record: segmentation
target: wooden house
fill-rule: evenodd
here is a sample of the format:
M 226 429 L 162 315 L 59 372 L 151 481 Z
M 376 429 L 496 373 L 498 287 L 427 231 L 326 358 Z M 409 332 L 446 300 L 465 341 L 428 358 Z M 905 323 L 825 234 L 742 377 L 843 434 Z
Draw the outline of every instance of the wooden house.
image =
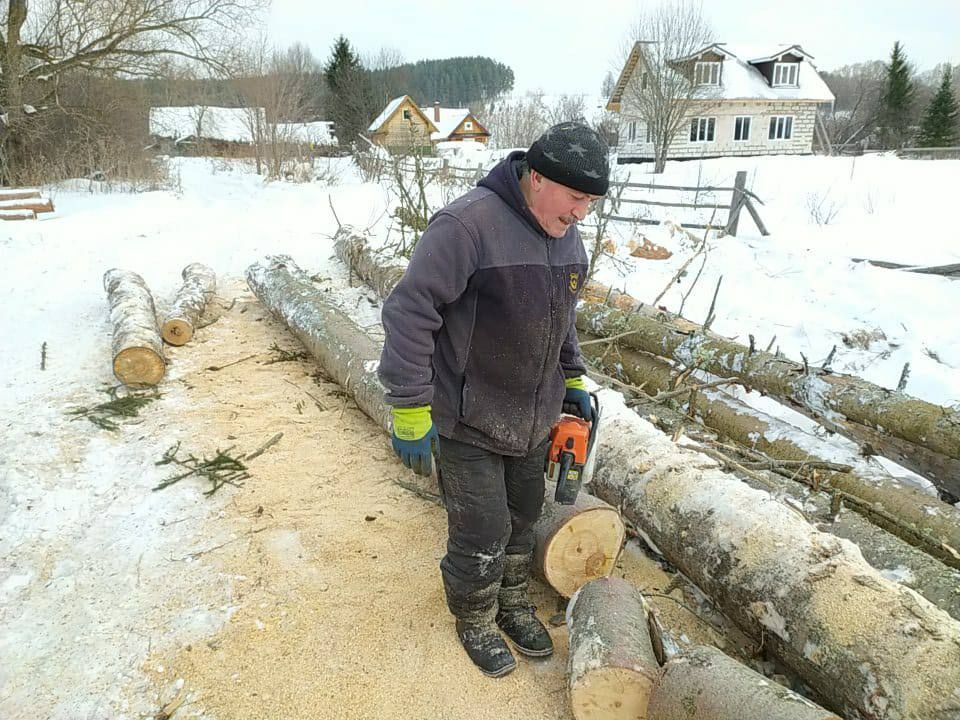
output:
M 440 142 L 471 140 L 486 144 L 491 134 L 476 119 L 468 108 L 443 108 L 436 102 L 433 107 L 418 107 L 411 97 L 406 95 L 392 100 L 368 128 L 371 140 L 384 147 L 398 149 L 408 149 L 413 147 L 430 148 Z

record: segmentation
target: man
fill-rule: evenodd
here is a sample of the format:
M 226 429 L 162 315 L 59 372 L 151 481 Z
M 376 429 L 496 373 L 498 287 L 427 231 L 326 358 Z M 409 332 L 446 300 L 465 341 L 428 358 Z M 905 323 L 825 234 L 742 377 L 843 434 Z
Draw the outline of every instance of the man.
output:
M 518 651 L 529 656 L 548 656 L 553 652 L 552 640 L 525 596 L 534 549 L 532 526 L 541 513 L 544 494 L 544 470 L 549 432 L 562 410 L 592 419 L 574 323 L 576 304 L 589 264 L 575 223 L 585 217 L 590 202 L 607 193 L 609 169 L 607 147 L 597 133 L 582 124 L 564 123 L 550 128 L 526 151 L 514 151 L 469 192 L 434 215 L 419 242 L 404 276 L 383 306 L 382 317 L 386 335 L 379 371 L 393 414 L 393 447 L 406 466 L 428 476 L 436 453 L 441 491 L 448 514 L 448 544 L 441 568 L 448 606 L 455 617 L 458 636 L 471 660 L 486 674 L 497 678 L 515 669 L 516 663 L 499 630 L 509 637 Z

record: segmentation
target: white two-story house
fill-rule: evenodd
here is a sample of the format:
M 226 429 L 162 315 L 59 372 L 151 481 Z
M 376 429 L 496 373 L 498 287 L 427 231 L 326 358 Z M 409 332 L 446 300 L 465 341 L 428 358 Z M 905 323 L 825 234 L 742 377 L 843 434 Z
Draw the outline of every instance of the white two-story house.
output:
M 689 56 L 671 62 L 693 73 L 692 80 L 702 91 L 690 102 L 686 120 L 681 124 L 668 149 L 667 159 L 776 154 L 808 154 L 812 152 L 818 106 L 833 103 L 834 96 L 813 65 L 811 56 L 798 45 L 751 48 L 716 42 Z M 631 51 L 606 108 L 620 114 L 618 162 L 634 162 L 654 159 L 653 137 L 633 95 L 649 89 L 642 43 L 637 43 Z

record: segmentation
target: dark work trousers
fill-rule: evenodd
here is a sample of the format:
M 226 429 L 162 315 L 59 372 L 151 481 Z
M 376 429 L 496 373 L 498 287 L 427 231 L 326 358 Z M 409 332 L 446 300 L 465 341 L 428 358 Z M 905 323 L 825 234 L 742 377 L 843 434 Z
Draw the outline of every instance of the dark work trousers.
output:
M 479 622 L 492 619 L 496 611 L 496 601 L 503 573 L 505 554 L 531 553 L 534 547 L 533 525 L 540 516 L 544 497 L 544 469 L 549 437 L 539 444 L 525 457 L 504 456 L 441 436 L 439 459 L 441 488 L 448 517 L 448 533 L 447 552 L 440 565 L 449 608 L 456 617 Z

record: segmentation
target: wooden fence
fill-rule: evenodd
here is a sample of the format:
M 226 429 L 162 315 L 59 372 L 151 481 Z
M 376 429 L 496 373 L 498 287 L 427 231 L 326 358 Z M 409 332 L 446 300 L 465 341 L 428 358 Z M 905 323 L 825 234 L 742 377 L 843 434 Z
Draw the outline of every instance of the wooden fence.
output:
M 767 236 L 769 232 L 759 215 L 754 202 L 763 203 L 752 191 L 746 189 L 746 171 L 738 171 L 733 187 L 721 186 L 691 186 L 659 185 L 651 183 L 625 183 L 621 186 L 626 189 L 643 189 L 649 191 L 677 191 L 695 194 L 693 201 L 662 201 L 645 198 L 633 198 L 621 197 L 610 200 L 615 209 L 622 204 L 636 204 L 644 206 L 682 208 L 698 210 L 726 211 L 726 218 L 721 222 L 700 223 L 696 222 L 680 223 L 682 227 L 697 229 L 722 229 L 728 234 L 736 236 L 741 212 L 745 209 L 751 216 L 762 235 Z M 647 225 L 657 225 L 663 221 L 654 219 L 624 216 L 616 213 L 603 214 L 606 219 Z M 725 204 L 699 200 L 701 193 L 730 192 L 730 201 Z
M 902 158 L 919 159 L 960 159 L 960 145 L 953 147 L 913 148 L 903 148 L 897 151 L 897 155 Z

